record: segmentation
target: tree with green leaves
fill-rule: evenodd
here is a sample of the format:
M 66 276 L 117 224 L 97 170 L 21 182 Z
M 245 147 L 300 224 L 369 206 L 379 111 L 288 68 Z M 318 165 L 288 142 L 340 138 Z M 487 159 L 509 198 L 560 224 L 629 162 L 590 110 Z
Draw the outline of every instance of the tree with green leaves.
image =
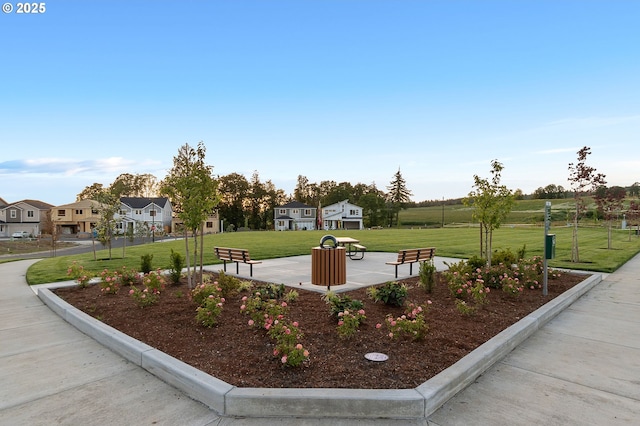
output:
M 187 279 L 189 288 L 192 288 L 191 264 L 188 233 L 191 232 L 194 242 L 194 268 L 197 264 L 198 250 L 198 235 L 203 245 L 203 223 L 215 208 L 220 200 L 217 191 L 217 183 L 212 174 L 212 167 L 205 163 L 206 149 L 203 142 L 199 142 L 196 149 L 186 144 L 181 147 L 173 160 L 173 167 L 163 181 L 161 185 L 161 192 L 169 198 L 177 212 L 177 216 L 181 219 L 184 225 L 184 232 L 186 251 Z M 202 275 L 202 248 L 200 254 L 200 272 Z
M 578 224 L 580 216 L 586 209 L 584 197 L 594 191 L 600 186 L 606 185 L 605 174 L 597 173 L 595 168 L 586 164 L 587 156 L 591 154 L 590 148 L 585 146 L 577 152 L 578 163 L 569 163 L 569 181 L 574 195 L 575 207 L 573 218 L 572 249 L 571 262 L 580 262 L 579 258 L 578 235 Z
M 121 205 L 119 198 L 107 190 L 101 192 L 93 195 L 93 199 L 96 203 L 91 206 L 98 212 L 99 219 L 95 227 L 97 238 L 103 246 L 108 247 L 109 259 L 112 259 L 112 241 L 117 231 L 117 224 L 116 215 L 120 209 Z
M 400 210 L 405 209 L 411 201 L 410 197 L 413 195 L 406 185 L 406 181 L 403 177 L 399 168 L 395 174 L 393 179 L 387 187 L 388 193 L 387 198 L 389 217 L 389 226 L 393 227 L 395 217 L 395 223 L 399 225 L 399 214 Z
M 481 178 L 477 175 L 474 175 L 474 188 L 463 202 L 466 205 L 474 208 L 473 217 L 480 223 L 480 256 L 486 259 L 488 265 L 491 266 L 492 242 L 492 234 L 494 230 L 499 228 L 510 212 L 514 203 L 514 197 L 512 191 L 508 189 L 505 185 L 500 184 L 501 177 L 501 173 L 504 167 L 501 163 L 496 160 L 492 160 L 491 165 L 491 179 Z

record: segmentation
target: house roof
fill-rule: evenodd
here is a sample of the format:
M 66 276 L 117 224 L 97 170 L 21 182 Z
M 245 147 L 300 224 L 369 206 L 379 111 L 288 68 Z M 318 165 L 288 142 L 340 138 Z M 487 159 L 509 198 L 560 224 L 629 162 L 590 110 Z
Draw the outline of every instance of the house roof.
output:
M 40 210 L 48 210 L 55 206 L 52 205 L 38 200 L 25 199 L 25 200 L 18 201 L 7 205 L 5 207 L 13 206 L 21 203 L 30 205 Z
M 314 209 L 316 208 L 297 201 L 293 201 L 278 207 L 279 208 L 294 208 L 303 209 L 301 208 L 308 209 Z
M 168 198 L 164 197 L 154 197 L 150 198 L 140 197 L 121 197 L 120 200 L 122 203 L 132 208 L 142 208 L 146 207 L 151 204 L 154 204 L 161 207 L 165 207 L 168 202 Z

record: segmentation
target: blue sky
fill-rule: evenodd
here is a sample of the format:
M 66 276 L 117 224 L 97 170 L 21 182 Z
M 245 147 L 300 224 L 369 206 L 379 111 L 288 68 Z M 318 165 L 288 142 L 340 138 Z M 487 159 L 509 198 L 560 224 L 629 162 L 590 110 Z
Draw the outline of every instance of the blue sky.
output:
M 491 159 L 504 163 L 502 183 L 528 193 L 551 183 L 569 188 L 567 167 L 582 146 L 592 147 L 588 163 L 607 176 L 608 184 L 626 186 L 640 180 L 640 24 L 640 2 L 615 0 L 551 1 L 402 1 L 398 0 L 196 1 L 46 1 L 43 14 L 0 13 L 0 147 L 0 196 L 9 202 L 33 198 L 54 204 L 70 203 L 83 188 L 96 182 L 108 185 L 121 173 L 151 173 L 162 180 L 181 144 L 205 142 L 208 162 L 219 176 L 235 172 L 251 177 L 253 171 L 291 194 L 299 174 L 314 182 L 326 180 L 372 183 L 384 190 L 399 167 L 415 201 L 462 197 L 471 192 L 474 174 L 489 178 Z

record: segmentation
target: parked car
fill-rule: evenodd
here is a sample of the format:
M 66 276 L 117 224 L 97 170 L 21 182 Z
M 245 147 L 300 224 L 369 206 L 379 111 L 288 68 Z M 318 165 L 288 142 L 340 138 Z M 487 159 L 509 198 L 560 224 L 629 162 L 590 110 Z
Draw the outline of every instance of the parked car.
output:
M 12 234 L 12 238 L 27 238 L 29 235 L 29 233 L 25 231 L 20 231 L 22 232 L 15 232 Z

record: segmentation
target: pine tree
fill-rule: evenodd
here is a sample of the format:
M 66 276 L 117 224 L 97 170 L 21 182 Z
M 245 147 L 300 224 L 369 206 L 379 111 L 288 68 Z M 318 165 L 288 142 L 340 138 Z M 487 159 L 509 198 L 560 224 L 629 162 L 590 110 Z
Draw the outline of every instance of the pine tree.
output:
M 389 226 L 393 226 L 394 218 L 395 216 L 395 222 L 397 226 L 399 223 L 398 219 L 399 215 L 399 211 L 406 208 L 407 204 L 411 202 L 410 198 L 413 194 L 407 189 L 405 180 L 403 179 L 400 169 L 395 173 L 393 179 L 387 187 L 388 192 L 387 196 L 387 200 L 389 216 Z

